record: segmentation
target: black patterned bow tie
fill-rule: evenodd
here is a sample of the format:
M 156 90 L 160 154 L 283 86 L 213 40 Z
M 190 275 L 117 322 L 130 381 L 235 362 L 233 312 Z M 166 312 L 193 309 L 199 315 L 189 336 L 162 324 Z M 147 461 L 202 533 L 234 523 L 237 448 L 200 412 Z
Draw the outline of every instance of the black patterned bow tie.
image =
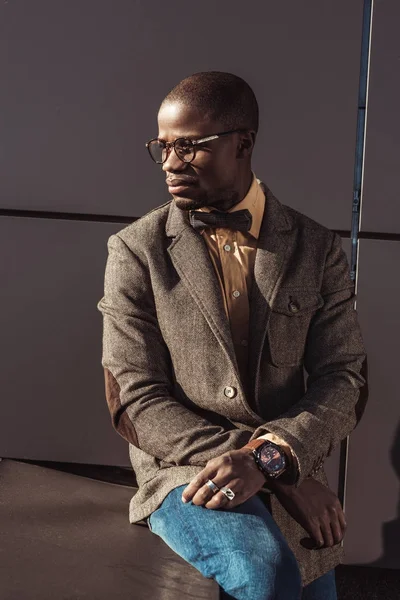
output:
M 234 212 L 222 212 L 214 210 L 207 212 L 191 210 L 189 216 L 190 223 L 196 230 L 206 228 L 204 227 L 222 228 L 226 228 L 245 232 L 250 230 L 252 223 L 252 215 L 248 209 L 242 209 Z

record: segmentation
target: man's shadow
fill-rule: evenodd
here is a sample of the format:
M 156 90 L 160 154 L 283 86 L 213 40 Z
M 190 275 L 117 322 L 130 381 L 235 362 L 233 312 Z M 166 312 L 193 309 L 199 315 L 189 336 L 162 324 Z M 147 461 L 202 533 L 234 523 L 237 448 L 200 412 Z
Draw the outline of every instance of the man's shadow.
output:
M 377 560 L 364 566 L 373 567 L 377 567 L 395 569 L 400 569 L 400 494 L 397 509 L 397 518 L 383 524 L 382 532 L 383 542 L 383 553 Z M 400 482 L 400 422 L 399 422 L 390 452 L 391 463 Z

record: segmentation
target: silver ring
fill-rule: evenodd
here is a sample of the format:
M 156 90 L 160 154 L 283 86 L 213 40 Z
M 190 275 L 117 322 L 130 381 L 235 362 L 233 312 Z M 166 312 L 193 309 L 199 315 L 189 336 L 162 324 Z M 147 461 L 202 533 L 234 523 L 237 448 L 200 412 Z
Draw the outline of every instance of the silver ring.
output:
M 219 490 L 229 499 L 227 500 L 232 500 L 235 498 L 235 494 L 230 488 L 226 487 L 223 487 Z
M 214 494 L 218 492 L 220 488 L 211 480 L 208 480 L 206 483 L 207 486 L 212 490 Z

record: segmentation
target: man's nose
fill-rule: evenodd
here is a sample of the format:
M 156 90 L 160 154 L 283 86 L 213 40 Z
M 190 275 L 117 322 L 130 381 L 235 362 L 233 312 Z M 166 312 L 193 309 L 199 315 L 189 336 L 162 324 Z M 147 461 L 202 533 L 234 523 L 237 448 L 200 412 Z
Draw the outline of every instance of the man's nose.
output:
M 187 167 L 188 163 L 181 161 L 176 154 L 175 149 L 171 148 L 168 155 L 167 159 L 162 165 L 162 169 L 166 172 L 171 172 L 184 171 Z

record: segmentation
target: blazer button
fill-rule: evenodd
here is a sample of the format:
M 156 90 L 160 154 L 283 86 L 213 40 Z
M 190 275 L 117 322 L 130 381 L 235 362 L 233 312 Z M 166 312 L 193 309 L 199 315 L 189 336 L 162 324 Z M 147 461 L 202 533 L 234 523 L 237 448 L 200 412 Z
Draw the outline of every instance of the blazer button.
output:
M 291 301 L 289 304 L 289 310 L 293 313 L 294 313 L 298 312 L 299 308 L 299 307 L 295 302 Z
M 236 388 L 228 386 L 224 388 L 224 393 L 228 398 L 232 398 L 236 396 L 237 392 Z

